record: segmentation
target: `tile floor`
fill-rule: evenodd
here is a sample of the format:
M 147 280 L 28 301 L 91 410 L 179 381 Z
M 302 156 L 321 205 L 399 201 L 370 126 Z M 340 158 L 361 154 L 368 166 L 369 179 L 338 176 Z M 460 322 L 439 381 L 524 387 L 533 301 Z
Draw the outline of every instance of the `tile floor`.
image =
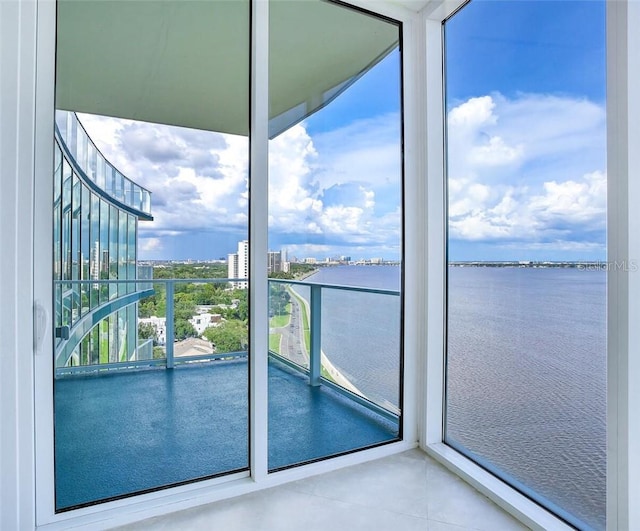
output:
M 457 531 L 467 530 L 496 531 L 524 530 L 528 529 L 489 500 L 421 451 L 416 449 L 393 456 L 335 471 L 231 499 L 122 527 L 121 530 L 242 531 Z

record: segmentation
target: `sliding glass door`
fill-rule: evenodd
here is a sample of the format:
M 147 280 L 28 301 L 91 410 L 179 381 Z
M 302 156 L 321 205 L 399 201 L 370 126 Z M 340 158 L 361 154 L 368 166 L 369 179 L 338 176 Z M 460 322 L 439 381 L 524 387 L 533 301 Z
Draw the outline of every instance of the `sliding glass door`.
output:
M 57 26 L 56 128 L 50 133 L 55 144 L 53 248 L 54 336 L 53 386 L 55 466 L 55 511 L 62 511 L 248 469 L 248 270 L 249 0 L 229 2 L 59 2 Z
M 270 1 L 269 94 L 269 320 L 269 437 L 268 466 L 271 471 L 398 440 L 402 435 L 401 369 L 402 365 L 402 163 L 401 28 L 397 23 L 343 6 L 317 0 L 294 2 Z

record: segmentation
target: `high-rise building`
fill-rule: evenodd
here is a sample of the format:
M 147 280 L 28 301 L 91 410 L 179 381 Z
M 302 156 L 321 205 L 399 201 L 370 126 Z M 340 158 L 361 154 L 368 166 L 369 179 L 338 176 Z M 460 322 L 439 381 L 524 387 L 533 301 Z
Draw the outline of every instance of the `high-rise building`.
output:
M 228 255 L 228 278 L 231 279 L 243 279 L 242 280 L 231 283 L 233 288 L 240 289 L 248 289 L 249 263 L 249 244 L 248 240 L 243 240 L 238 243 L 238 248 L 237 252 Z
M 91 365 L 106 362 L 120 362 L 138 359 L 137 321 L 138 303 L 149 286 L 142 287 L 132 282 L 114 283 L 103 280 L 137 280 L 137 236 L 138 220 L 151 220 L 149 192 L 126 178 L 103 157 L 92 142 L 74 113 L 65 111 L 56 111 L 54 194 L 54 276 L 56 344 L 55 351 L 55 367 L 60 368 L 76 365 Z M 78 258 L 76 263 L 72 263 L 72 256 Z M 116 260 L 110 268 L 110 259 Z M 131 192 L 128 197 L 124 190 Z
M 228 255 L 228 279 L 242 279 L 231 283 L 234 288 L 239 289 L 247 289 L 248 285 L 249 267 L 249 253 L 248 248 L 249 244 L 248 240 L 238 241 L 238 249 L 236 253 L 232 253 Z M 269 251 L 267 256 L 268 264 L 268 273 L 273 273 L 282 271 L 282 257 L 280 251 Z
M 282 257 L 280 251 L 275 252 L 270 250 L 268 253 L 268 273 L 276 273 L 282 271 Z

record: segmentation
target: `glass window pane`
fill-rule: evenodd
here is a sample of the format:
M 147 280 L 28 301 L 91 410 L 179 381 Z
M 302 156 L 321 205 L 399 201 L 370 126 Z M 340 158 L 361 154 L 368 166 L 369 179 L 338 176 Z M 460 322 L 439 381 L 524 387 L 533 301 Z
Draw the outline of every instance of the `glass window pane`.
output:
M 605 33 L 604 2 L 553 2 L 518 2 L 474 0 L 445 23 L 448 168 L 448 225 L 446 442 L 573 525 L 582 529 L 605 529 L 606 495 L 606 231 Z
M 90 192 L 87 186 L 82 185 L 81 192 L 81 201 L 80 246 L 80 256 L 81 280 L 86 281 L 90 279 L 90 258 L 91 250 L 90 243 L 91 209 Z M 81 314 L 84 315 L 89 309 L 90 304 L 89 299 L 90 284 L 83 283 L 81 286 Z
M 90 250 L 90 263 L 89 267 L 91 280 L 100 280 L 100 259 L 101 255 L 100 248 L 100 202 L 97 194 L 91 194 L 91 221 L 89 234 Z M 93 309 L 100 303 L 99 299 L 100 283 L 91 284 L 90 295 L 90 308 Z
M 54 381 L 55 507 L 58 512 L 249 469 L 248 369 L 248 270 L 240 288 L 228 291 L 226 255 L 248 238 L 250 0 L 227 2 L 170 2 L 151 2 L 57 2 L 56 121 L 65 124 L 56 134 L 57 143 L 68 145 L 71 155 L 57 155 L 52 177 L 57 191 L 53 240 L 57 332 Z M 155 64 L 157 77 L 149 74 L 148 64 Z M 171 27 L 173 31 L 157 33 L 158 27 Z
M 110 224 L 109 219 L 109 206 L 107 202 L 101 199 L 100 204 L 100 243 L 99 248 L 100 252 L 99 261 L 99 278 L 102 280 L 109 280 L 109 254 L 110 250 L 109 243 L 109 228 Z M 109 284 L 105 283 L 99 284 L 100 297 L 99 299 L 101 304 L 107 302 L 109 295 Z
M 274 1 L 270 3 L 270 57 L 269 230 L 270 321 L 269 394 L 269 470 L 274 470 L 396 440 L 400 431 L 401 355 L 400 283 L 402 264 L 402 134 L 400 26 L 347 7 L 315 0 L 304 2 Z M 335 285 L 350 287 L 336 290 Z

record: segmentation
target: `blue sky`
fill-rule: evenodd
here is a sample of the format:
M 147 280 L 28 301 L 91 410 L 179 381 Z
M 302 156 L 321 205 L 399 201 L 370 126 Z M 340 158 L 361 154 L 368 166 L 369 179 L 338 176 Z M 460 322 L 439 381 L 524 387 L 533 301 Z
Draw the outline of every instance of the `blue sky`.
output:
M 605 36 L 604 1 L 498 1 L 474 0 L 446 24 L 448 133 L 449 142 L 449 259 L 456 260 L 605 260 L 606 187 L 605 110 Z
M 604 43 L 604 3 L 591 1 L 473 1 L 446 24 L 449 161 L 449 257 L 453 260 L 569 260 L 604 259 L 606 189 Z M 297 258 L 348 255 L 355 259 L 377 257 L 396 259 L 400 256 L 401 197 L 400 176 L 399 52 L 395 51 L 324 109 L 272 140 L 270 148 L 270 201 L 269 246 L 273 249 L 285 248 Z M 80 117 L 99 147 L 123 172 L 153 191 L 154 223 L 140 223 L 140 259 L 211 259 L 225 257 L 247 233 L 247 138 L 87 115 Z

